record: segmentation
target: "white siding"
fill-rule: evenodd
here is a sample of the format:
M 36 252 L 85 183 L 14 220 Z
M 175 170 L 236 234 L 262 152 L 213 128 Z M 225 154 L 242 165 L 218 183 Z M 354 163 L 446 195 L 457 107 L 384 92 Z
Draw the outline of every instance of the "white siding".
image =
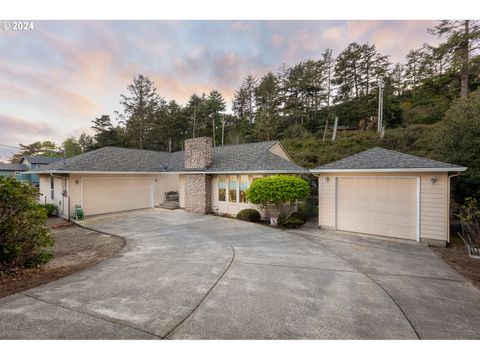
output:
M 269 151 L 274 154 L 287 160 L 291 161 L 291 160 L 289 156 L 286 152 L 281 144 L 277 142 L 277 143 L 270 148 Z
M 336 184 L 335 177 L 330 175 L 323 175 L 319 177 L 319 188 L 318 186 L 319 194 L 319 225 L 325 228 L 335 228 L 335 201 Z
M 336 197 L 335 178 L 342 176 L 363 176 L 370 177 L 374 176 L 389 177 L 395 177 L 416 176 L 420 177 L 420 239 L 430 239 L 435 240 L 448 241 L 449 223 L 448 206 L 450 197 L 448 183 L 448 174 L 444 172 L 420 173 L 323 173 L 319 178 L 319 226 L 327 228 L 335 228 Z M 436 176 L 437 180 L 433 185 L 431 178 Z M 326 180 L 327 176 L 329 179 L 328 183 Z

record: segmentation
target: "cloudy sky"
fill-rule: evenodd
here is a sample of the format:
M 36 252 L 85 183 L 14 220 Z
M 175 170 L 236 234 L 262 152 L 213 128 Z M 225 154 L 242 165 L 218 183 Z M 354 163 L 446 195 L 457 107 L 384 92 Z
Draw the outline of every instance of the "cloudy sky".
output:
M 390 55 L 392 62 L 402 61 L 409 50 L 436 40 L 425 30 L 434 25 L 434 21 L 35 21 L 33 31 L 0 31 L 0 145 L 15 145 L 49 139 L 59 143 L 68 136 L 78 136 L 84 131 L 89 132 L 90 120 L 103 114 L 110 114 L 113 120 L 115 110 L 119 110 L 119 95 L 124 92 L 135 74 L 142 73 L 153 79 L 160 95 L 168 100 L 175 99 L 183 104 L 193 92 L 199 93 L 218 89 L 229 102 L 245 74 L 263 75 L 267 70 L 278 70 L 283 62 L 290 65 L 309 58 L 318 58 L 326 48 L 332 48 L 335 56 L 349 43 L 354 41 L 374 43 L 382 53 Z M 13 150 L 0 146 L 0 160 L 7 160 Z

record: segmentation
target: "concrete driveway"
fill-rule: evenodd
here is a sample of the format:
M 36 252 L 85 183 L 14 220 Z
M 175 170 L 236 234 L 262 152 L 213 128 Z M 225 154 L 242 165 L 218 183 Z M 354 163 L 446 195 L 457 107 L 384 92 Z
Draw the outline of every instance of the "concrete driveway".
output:
M 19 339 L 255 339 L 399 339 L 480 338 L 480 292 L 446 264 L 429 249 L 411 243 L 391 242 L 360 236 L 310 229 L 288 232 L 226 218 L 189 214 L 179 210 L 174 211 L 151 209 L 94 217 L 84 222 L 86 226 L 127 238 L 126 246 L 114 257 L 84 271 L 19 294 L 0 299 L 0 338 Z

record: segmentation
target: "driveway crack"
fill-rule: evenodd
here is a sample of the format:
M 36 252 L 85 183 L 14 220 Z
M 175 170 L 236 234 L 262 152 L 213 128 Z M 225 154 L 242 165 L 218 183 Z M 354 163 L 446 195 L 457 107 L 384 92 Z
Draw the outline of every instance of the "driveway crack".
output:
M 202 304 L 224 276 L 231 266 L 235 258 L 235 250 L 233 246 L 229 243 L 225 242 L 231 249 L 231 256 L 230 260 L 228 264 L 224 270 L 215 282 L 204 295 L 192 310 L 181 320 L 169 331 L 161 338 L 165 339 L 172 335 L 176 330 L 179 327 L 189 318 L 195 313 L 195 312 Z
M 412 329 L 418 339 L 422 339 L 420 335 L 407 315 L 400 305 L 386 289 L 378 282 L 367 273 L 357 266 L 351 264 L 350 267 L 357 269 L 359 273 L 363 274 L 365 276 L 381 289 L 391 300 L 400 311 Z M 336 256 L 350 264 L 347 258 L 344 257 L 333 250 L 332 250 L 320 242 L 313 240 L 306 234 L 301 234 L 298 232 L 297 234 L 312 242 L 318 246 L 330 252 Z
M 56 306 L 66 310 L 72 311 L 77 313 L 111 323 L 122 326 L 144 333 L 155 337 L 162 340 L 162 337 L 156 334 L 134 326 L 109 318 L 90 313 L 85 312 L 54 302 L 42 299 L 32 295 L 26 293 L 22 293 L 22 295 L 30 298 L 47 304 Z

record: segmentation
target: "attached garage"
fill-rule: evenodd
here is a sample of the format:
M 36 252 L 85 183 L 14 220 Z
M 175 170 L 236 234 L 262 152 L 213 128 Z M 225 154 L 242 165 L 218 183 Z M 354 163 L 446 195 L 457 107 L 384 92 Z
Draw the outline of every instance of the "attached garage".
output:
M 337 229 L 347 231 L 417 240 L 418 236 L 418 201 L 417 190 L 419 182 L 417 178 L 391 177 L 337 177 Z
M 443 245 L 449 241 L 449 226 L 450 178 L 458 175 L 467 168 L 380 148 L 374 148 L 311 170 L 319 178 L 319 228 L 337 230 L 424 242 L 428 244 Z
M 84 210 L 85 214 L 90 215 L 106 213 L 129 210 L 154 207 L 154 179 L 151 177 L 126 177 L 124 178 L 81 178 L 81 205 Z

